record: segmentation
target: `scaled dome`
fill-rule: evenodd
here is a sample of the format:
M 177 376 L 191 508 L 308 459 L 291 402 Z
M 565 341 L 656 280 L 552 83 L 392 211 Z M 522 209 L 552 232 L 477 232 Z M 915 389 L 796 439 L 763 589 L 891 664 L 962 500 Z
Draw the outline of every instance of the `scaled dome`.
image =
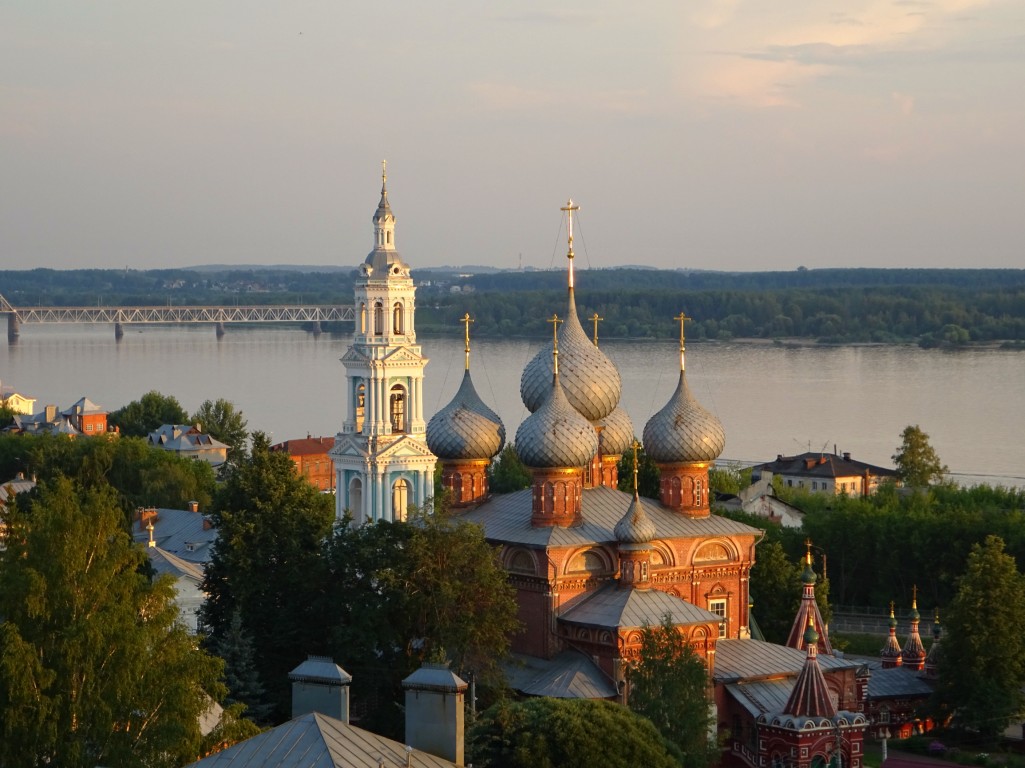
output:
M 593 427 L 571 404 L 563 390 L 558 376 L 549 383 L 548 396 L 537 410 L 521 423 L 516 434 L 516 449 L 520 458 L 526 466 L 539 468 L 554 467 L 581 467 L 590 461 L 598 449 L 598 437 Z
M 651 542 L 657 535 L 656 527 L 646 514 L 636 491 L 634 497 L 625 515 L 617 523 L 614 529 L 614 533 L 618 542 L 626 544 L 646 544 Z
M 703 408 L 691 394 L 685 376 L 685 372 L 681 370 L 678 387 L 666 405 L 646 423 L 643 433 L 643 442 L 646 453 L 657 463 L 680 463 L 713 461 L 721 454 L 725 446 L 725 432 L 719 420 Z
M 559 331 L 559 376 L 569 403 L 590 422 L 606 418 L 616 407 L 621 397 L 621 378 L 616 366 L 588 337 L 581 325 L 577 314 L 574 296 L 571 289 L 567 316 L 563 326 Z M 529 411 L 534 412 L 543 404 L 550 388 L 553 372 L 553 345 L 550 341 L 535 356 L 523 370 L 520 387 L 521 399 Z
M 484 403 L 475 390 L 469 370 L 466 370 L 459 388 L 452 401 L 431 418 L 426 429 L 426 441 L 431 451 L 441 459 L 461 460 L 490 459 L 501 451 L 505 443 L 505 427 L 497 414 Z
M 603 428 L 600 437 L 603 455 L 624 455 L 631 450 L 635 434 L 632 422 L 629 416 L 623 408 L 617 406 L 608 416 L 595 424 Z

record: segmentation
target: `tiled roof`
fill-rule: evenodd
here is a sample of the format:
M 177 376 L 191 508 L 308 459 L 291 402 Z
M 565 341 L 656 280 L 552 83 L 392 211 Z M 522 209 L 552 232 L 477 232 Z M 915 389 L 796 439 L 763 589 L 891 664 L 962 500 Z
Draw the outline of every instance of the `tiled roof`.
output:
M 410 763 L 421 768 L 453 768 L 454 763 L 419 750 L 413 750 L 408 758 L 404 744 L 372 733 L 319 713 L 312 713 L 294 719 L 192 764 L 196 768 L 338 768 L 377 768 L 381 765 L 392 766 L 404 766 Z
M 553 546 L 581 546 L 595 543 L 616 542 L 614 528 L 626 512 L 633 498 L 631 494 L 604 487 L 583 490 L 581 503 L 583 523 L 573 528 L 531 526 L 531 489 L 496 496 L 464 514 L 463 519 L 481 524 L 488 540 L 536 547 Z M 696 519 L 689 518 L 665 508 L 657 501 L 641 497 L 647 518 L 656 526 L 656 539 L 689 538 L 740 535 L 761 535 L 759 529 L 717 515 Z
M 601 589 L 583 594 L 569 603 L 559 616 L 559 621 L 580 625 L 613 628 L 638 628 L 648 625 L 658 625 L 666 614 L 671 614 L 674 623 L 680 625 L 718 623 L 722 621 L 721 617 L 661 590 L 642 590 L 609 585 Z
M 535 657 L 514 654 L 511 660 L 503 666 L 510 687 L 526 695 L 565 698 L 608 699 L 618 696 L 618 691 L 613 681 L 604 673 L 585 655 L 575 650 L 567 650 L 548 660 Z
M 817 652 L 813 637 L 809 644 L 805 663 L 795 682 L 789 698 L 782 711 L 790 715 L 810 717 L 834 717 L 837 710 L 830 697 L 828 687 L 818 662 Z M 813 628 L 808 631 L 813 634 Z
M 334 445 L 335 441 L 335 437 L 309 437 L 289 440 L 278 443 L 270 447 L 270 450 L 277 451 L 283 450 L 293 456 L 319 455 L 327 453 Z
M 742 680 L 753 680 L 787 676 L 795 677 L 805 665 L 806 653 L 795 649 L 752 639 L 720 639 L 716 646 L 714 680 L 721 682 L 734 682 Z M 859 668 L 862 662 L 821 654 L 818 658 L 820 666 L 825 670 Z

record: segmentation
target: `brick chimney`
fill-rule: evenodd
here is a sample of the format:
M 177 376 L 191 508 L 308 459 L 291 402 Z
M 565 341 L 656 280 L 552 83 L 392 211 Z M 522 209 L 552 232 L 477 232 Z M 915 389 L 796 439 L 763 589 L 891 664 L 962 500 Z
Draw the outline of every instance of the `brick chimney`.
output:
M 464 701 L 467 683 L 450 671 L 447 664 L 427 663 L 401 682 L 405 691 L 406 732 L 406 743 L 412 747 L 453 762 L 459 766 L 464 766 Z

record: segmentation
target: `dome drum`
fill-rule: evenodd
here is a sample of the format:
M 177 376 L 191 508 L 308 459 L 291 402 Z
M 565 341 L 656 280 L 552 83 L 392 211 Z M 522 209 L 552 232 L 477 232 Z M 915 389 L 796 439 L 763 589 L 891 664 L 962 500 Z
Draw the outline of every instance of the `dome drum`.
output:
M 691 518 L 701 518 L 708 517 L 710 513 L 708 470 L 712 462 L 684 462 L 682 463 L 659 464 L 660 474 L 660 500 L 664 506 L 677 511 Z
M 490 464 L 490 459 L 473 459 L 469 460 L 443 460 L 441 478 L 443 488 L 451 493 L 451 507 L 458 509 L 467 507 L 484 501 L 489 494 L 488 478 L 487 471 Z
M 532 527 L 572 527 L 582 523 L 581 497 L 583 486 L 583 470 L 579 468 L 531 468 L 533 477 L 532 490 L 532 506 L 531 523 Z
M 631 545 L 619 543 L 619 560 L 620 572 L 619 576 L 620 586 L 626 588 L 645 589 L 649 588 L 651 544 L 645 544 Z

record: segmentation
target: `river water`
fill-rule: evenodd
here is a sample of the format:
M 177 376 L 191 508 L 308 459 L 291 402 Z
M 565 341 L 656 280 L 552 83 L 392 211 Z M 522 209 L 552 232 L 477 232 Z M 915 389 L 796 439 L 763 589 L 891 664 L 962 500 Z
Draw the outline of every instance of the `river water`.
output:
M 905 346 L 791 347 L 745 343 L 693 343 L 687 349 L 688 381 L 696 397 L 725 424 L 727 443 L 723 459 L 756 463 L 807 450 L 849 451 L 854 458 L 889 467 L 904 426 L 917 423 L 930 435 L 931 443 L 960 482 L 1025 486 L 1025 353 L 987 349 L 944 351 Z M 344 368 L 339 361 L 350 343 L 350 336 L 319 335 L 288 328 L 231 329 L 219 340 L 210 326 L 128 327 L 123 339 L 116 343 L 112 326 L 24 326 L 17 345 L 0 345 L 0 380 L 37 401 L 37 411 L 50 402 L 66 407 L 84 395 L 111 411 L 153 389 L 175 396 L 189 412 L 206 399 L 227 398 L 243 411 L 251 428 L 268 432 L 274 442 L 307 435 L 332 435 L 340 429 L 345 408 Z M 674 390 L 678 376 L 677 341 L 659 342 L 603 341 L 602 348 L 618 366 L 623 379 L 623 402 L 639 436 L 647 419 L 663 406 Z M 510 437 L 528 413 L 518 397 L 520 371 L 542 345 L 540 340 L 482 340 L 474 340 L 471 367 L 478 393 L 501 415 Z M 451 399 L 463 373 L 463 344 L 460 338 L 419 338 L 429 362 L 426 370 L 424 407 L 428 418 Z

